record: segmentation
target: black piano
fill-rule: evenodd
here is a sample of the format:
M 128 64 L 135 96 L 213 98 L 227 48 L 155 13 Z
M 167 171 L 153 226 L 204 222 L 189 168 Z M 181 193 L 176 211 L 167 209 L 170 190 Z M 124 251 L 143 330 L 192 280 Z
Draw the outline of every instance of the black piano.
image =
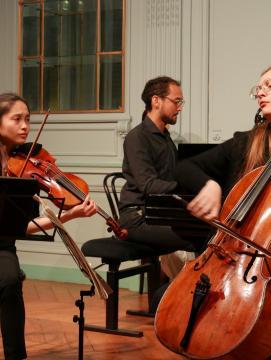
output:
M 182 143 L 178 144 L 178 156 L 179 160 L 181 160 L 198 154 L 208 150 L 218 145 L 216 144 L 211 144 L 197 143 L 193 144 L 185 143 Z

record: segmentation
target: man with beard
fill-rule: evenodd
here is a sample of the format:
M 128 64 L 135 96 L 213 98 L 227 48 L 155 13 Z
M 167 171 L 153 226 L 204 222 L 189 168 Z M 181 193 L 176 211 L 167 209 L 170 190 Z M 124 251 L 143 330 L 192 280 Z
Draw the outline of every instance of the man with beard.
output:
M 122 227 L 128 229 L 128 240 L 134 242 L 148 245 L 157 249 L 163 249 L 184 250 L 190 252 L 199 251 L 204 244 L 200 243 L 194 239 L 185 239 L 181 237 L 178 229 L 174 229 L 169 226 L 164 226 L 150 225 L 146 223 L 143 211 L 146 199 L 149 194 L 175 193 L 178 192 L 178 183 L 174 180 L 174 175 L 177 158 L 177 150 L 173 142 L 167 129 L 168 125 L 172 125 L 176 124 L 178 114 L 182 110 L 184 103 L 183 93 L 179 82 L 169 77 L 163 76 L 147 81 L 141 97 L 146 106 L 142 116 L 142 123 L 138 125 L 129 132 L 124 142 L 124 157 L 122 169 L 126 182 L 121 191 L 120 198 L 120 223 Z M 178 261 L 181 267 L 182 263 Z

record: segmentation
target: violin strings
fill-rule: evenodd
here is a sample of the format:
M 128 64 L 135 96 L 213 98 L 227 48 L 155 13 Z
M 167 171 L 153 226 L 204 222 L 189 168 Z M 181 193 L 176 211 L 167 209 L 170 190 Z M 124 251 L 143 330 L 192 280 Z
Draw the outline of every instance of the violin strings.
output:
M 48 166 L 50 171 L 53 175 L 57 177 L 55 180 L 59 181 L 61 185 L 62 185 L 67 189 L 74 195 L 80 199 L 80 200 L 84 201 L 86 197 L 86 194 L 79 188 L 69 179 L 63 174 L 61 170 L 59 170 L 56 166 L 49 162 L 49 166 L 44 165 L 43 161 L 40 166 L 48 169 Z M 96 211 L 106 219 L 108 219 L 109 215 L 96 204 Z
M 49 167 L 49 169 L 50 173 L 54 175 L 52 176 L 55 176 L 55 180 L 60 182 L 60 184 L 64 186 L 67 189 L 73 194 L 81 200 L 84 200 L 86 196 L 86 194 L 79 188 L 69 179 L 55 166 L 51 163 L 49 163 L 49 166 L 42 163 L 41 166 L 42 167 L 46 168 L 47 171 Z

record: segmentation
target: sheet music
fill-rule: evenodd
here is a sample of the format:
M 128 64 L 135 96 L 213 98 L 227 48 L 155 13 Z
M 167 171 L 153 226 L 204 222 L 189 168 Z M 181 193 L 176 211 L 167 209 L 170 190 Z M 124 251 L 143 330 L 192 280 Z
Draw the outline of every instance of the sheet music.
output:
M 42 207 L 42 213 L 45 217 L 49 218 L 56 228 L 59 235 L 63 241 L 70 253 L 76 263 L 81 271 L 90 281 L 95 287 L 99 293 L 100 297 L 106 300 L 111 292 L 112 294 L 112 290 L 106 282 L 97 274 L 95 270 L 91 268 L 84 255 L 78 247 L 61 222 L 54 213 L 48 204 L 48 202 L 36 195 L 34 195 L 34 199 L 40 203 Z

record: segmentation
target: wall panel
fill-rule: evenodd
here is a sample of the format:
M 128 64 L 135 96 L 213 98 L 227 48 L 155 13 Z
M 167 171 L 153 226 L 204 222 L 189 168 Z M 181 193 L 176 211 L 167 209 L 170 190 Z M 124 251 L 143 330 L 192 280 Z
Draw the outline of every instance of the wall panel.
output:
M 210 0 L 210 55 L 209 66 L 210 70 L 209 91 L 209 142 L 220 142 L 232 136 L 233 132 L 237 130 L 245 130 L 253 127 L 254 115 L 257 109 L 257 105 L 255 101 L 250 100 L 249 95 L 250 88 L 255 84 L 261 71 L 271 64 L 270 31 L 270 24 L 271 2 L 268 0 L 262 0 L 258 2 L 251 0 Z
M 57 159 L 58 166 L 65 171 L 69 171 L 79 175 L 88 183 L 91 195 L 97 203 L 106 209 L 108 208 L 102 186 L 102 181 L 105 174 L 120 169 L 123 156 L 122 147 L 124 138 L 130 128 L 140 123 L 144 105 L 140 98 L 145 82 L 155 76 L 168 75 L 181 80 L 186 103 L 177 124 L 169 130 L 176 141 L 195 142 L 219 142 L 230 137 L 235 130 L 245 130 L 252 126 L 254 113 L 258 107 L 248 97 L 248 92 L 257 80 L 259 72 L 271 63 L 271 52 L 269 44 L 269 19 L 271 11 L 271 0 L 262 0 L 258 2 L 248 0 L 127 0 L 126 33 L 126 44 L 125 109 L 124 113 L 76 114 L 66 114 L 50 115 L 39 140 Z M 0 70 L 1 79 L 0 91 L 17 91 L 17 0 L 0 0 L 0 43 L 1 47 Z M 59 266 L 69 263 L 69 256 L 63 244 L 58 238 L 54 244 L 40 243 L 18 242 L 19 253 L 23 262 L 30 265 L 40 263 L 44 266 Z M 87 239 L 107 235 L 105 221 L 99 215 L 90 219 L 74 220 L 66 226 L 80 246 Z M 43 117 L 35 114 L 31 119 L 32 130 L 30 140 L 35 137 Z

